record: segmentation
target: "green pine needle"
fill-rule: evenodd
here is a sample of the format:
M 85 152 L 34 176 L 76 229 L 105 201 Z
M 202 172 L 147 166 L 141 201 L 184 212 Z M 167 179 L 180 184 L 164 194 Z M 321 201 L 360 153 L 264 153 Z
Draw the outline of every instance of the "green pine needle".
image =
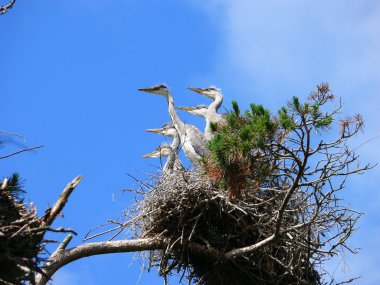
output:
M 8 179 L 8 183 L 6 188 L 1 191 L 9 191 L 12 196 L 16 199 L 18 200 L 22 200 L 23 196 L 26 192 L 22 189 L 23 183 L 23 182 L 20 178 L 18 173 L 13 173 Z

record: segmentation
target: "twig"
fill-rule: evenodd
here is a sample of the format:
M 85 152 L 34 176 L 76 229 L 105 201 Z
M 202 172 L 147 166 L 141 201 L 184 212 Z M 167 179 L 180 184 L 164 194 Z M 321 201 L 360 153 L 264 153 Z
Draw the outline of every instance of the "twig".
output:
M 0 15 L 2 15 L 6 13 L 7 11 L 7 10 L 11 9 L 16 1 L 17 0 L 11 0 L 9 4 L 1 6 L 0 7 Z
M 44 147 L 42 146 L 44 145 L 39 145 L 41 146 L 32 147 L 20 150 L 21 151 L 17 151 L 3 156 L 0 156 L 0 159 L 2 159 L 10 157 L 18 154 L 23 152 L 30 151 L 36 149 Z
M 8 132 L 3 130 L 0 130 L 0 133 L 7 134 L 5 135 L 13 136 L 23 139 L 24 142 L 26 142 L 26 137 L 24 137 L 24 136 L 13 133 Z
M 0 284 L 7 285 L 17 285 L 17 284 L 9 282 L 6 281 L 0 278 Z
M 83 240 L 83 241 L 87 241 L 96 237 L 112 232 L 121 228 L 121 226 L 117 226 L 117 227 L 107 230 L 104 231 L 93 235 L 88 237 L 86 234 L 86 236 Z
M 368 143 L 371 142 L 371 141 L 376 139 L 380 137 L 380 134 L 377 134 L 377 135 L 365 141 L 353 149 L 351 150 L 354 151 L 358 149 Z
M 62 227 L 57 228 L 45 227 L 41 227 L 37 228 L 30 230 L 31 233 L 35 232 L 36 233 L 43 232 L 47 232 L 47 231 L 52 232 L 69 233 L 73 233 L 71 234 L 77 235 L 77 232 L 75 230 L 71 229 L 70 228 L 66 229 Z
M 362 277 L 354 277 L 356 278 L 352 278 L 346 281 L 345 281 L 335 284 L 338 285 L 351 283 L 356 280 L 360 279 Z

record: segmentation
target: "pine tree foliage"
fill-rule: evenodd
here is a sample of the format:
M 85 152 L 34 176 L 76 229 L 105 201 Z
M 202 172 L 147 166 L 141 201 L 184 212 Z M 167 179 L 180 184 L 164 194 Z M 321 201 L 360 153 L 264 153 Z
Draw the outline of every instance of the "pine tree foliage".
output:
M 17 173 L 13 173 L 8 179 L 7 187 L 7 191 L 9 191 L 10 195 L 16 199 L 20 202 L 24 201 L 23 200 L 23 197 L 26 192 L 23 189 L 23 182 L 20 178 L 19 174 L 16 172 Z
M 277 111 L 277 115 L 272 115 L 269 110 L 258 104 L 250 104 L 250 109 L 242 113 L 237 102 L 232 100 L 232 109 L 227 115 L 225 124 L 220 125 L 212 124 L 214 135 L 213 139 L 207 145 L 211 153 L 210 157 L 205 163 L 209 176 L 218 181 L 226 190 L 229 196 L 234 199 L 241 199 L 245 187 L 252 187 L 252 182 L 257 185 L 268 180 L 275 170 L 273 167 L 275 159 L 273 155 L 277 148 L 277 142 L 281 142 L 283 137 L 302 129 L 306 122 L 307 128 L 317 133 L 328 129 L 333 121 L 333 114 L 322 113 L 321 107 L 334 99 L 327 84 L 321 84 L 304 103 L 300 102 L 299 98 L 294 96 L 288 103 Z
M 256 184 L 264 179 L 269 170 L 269 160 L 264 155 L 266 149 L 266 145 L 270 142 L 276 130 L 276 122 L 271 119 L 270 112 L 261 105 L 251 104 L 250 109 L 241 114 L 237 101 L 232 101 L 232 110 L 227 115 L 226 119 L 227 123 L 219 126 L 213 124 L 214 138 L 208 143 L 208 147 L 211 152 L 211 164 L 206 162 L 206 168 L 214 171 L 208 171 L 210 176 L 219 179 L 220 184 L 227 189 L 227 192 L 232 199 L 237 199 L 241 198 L 241 190 L 245 188 L 247 183 Z M 220 170 L 216 169 L 212 165 L 216 165 Z

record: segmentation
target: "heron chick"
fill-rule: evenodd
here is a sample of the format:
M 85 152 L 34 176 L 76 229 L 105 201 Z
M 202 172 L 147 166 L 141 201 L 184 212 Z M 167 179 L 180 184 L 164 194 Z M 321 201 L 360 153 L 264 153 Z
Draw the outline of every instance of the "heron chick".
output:
M 163 172 L 172 172 L 178 169 L 183 169 L 182 164 L 178 157 L 179 148 L 180 142 L 179 136 L 173 124 L 171 123 L 165 123 L 161 128 L 155 129 L 148 129 L 145 131 L 154 133 L 173 138 L 173 142 L 169 145 L 165 143 L 161 145 L 154 151 L 144 156 L 144 158 L 158 158 L 167 157 L 167 160 L 163 168 Z
M 161 145 L 156 149 L 156 150 L 143 156 L 143 158 L 160 158 L 167 157 L 167 160 L 162 170 L 163 172 L 164 173 L 169 174 L 179 170 L 183 170 L 184 169 L 179 159 L 177 154 L 178 150 L 177 150 L 170 145 L 166 143 L 165 143 Z
M 197 167 L 200 165 L 201 158 L 205 156 L 208 152 L 205 146 L 205 140 L 204 136 L 195 126 L 183 123 L 180 119 L 176 111 L 173 98 L 167 86 L 162 84 L 149 88 L 145 88 L 137 89 L 140 91 L 164 96 L 167 100 L 168 104 L 168 111 L 172 122 L 179 136 L 183 151 L 192 164 Z
M 220 89 L 217 88 L 212 86 L 213 87 L 202 88 L 198 88 L 188 87 L 188 89 L 202 95 L 211 99 L 213 99 L 213 101 L 208 107 L 206 117 L 205 116 L 206 121 L 206 125 L 204 133 L 206 141 L 210 140 L 212 137 L 211 122 L 219 124 L 220 123 L 225 122 L 225 118 L 220 114 L 216 113 L 222 104 L 223 100 L 223 97 Z
M 147 154 L 142 157 L 145 158 L 161 158 L 170 156 L 171 153 L 175 152 L 169 144 L 165 143 L 163 143 L 152 152 Z
M 176 108 L 181 110 L 186 111 L 192 114 L 203 118 L 206 119 L 207 116 L 208 106 L 204 105 L 198 105 L 193 107 L 177 106 Z

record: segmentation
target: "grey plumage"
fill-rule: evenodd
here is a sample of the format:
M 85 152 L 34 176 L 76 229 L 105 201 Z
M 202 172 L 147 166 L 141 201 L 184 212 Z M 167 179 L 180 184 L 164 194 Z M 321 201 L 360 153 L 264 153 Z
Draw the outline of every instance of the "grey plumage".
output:
M 173 138 L 171 145 L 165 143 L 161 145 L 154 151 L 144 156 L 145 159 L 149 157 L 154 158 L 158 158 L 167 157 L 167 160 L 163 168 L 163 172 L 167 173 L 171 173 L 175 171 L 183 169 L 182 164 L 178 156 L 180 141 L 179 136 L 173 124 L 171 123 L 166 123 L 161 128 L 157 129 L 148 129 L 147 131 Z
M 188 89 L 207 97 L 213 99 L 213 101 L 208 107 L 205 119 L 206 119 L 206 125 L 205 129 L 204 134 L 206 141 L 210 140 L 212 138 L 211 123 L 215 123 L 219 124 L 225 122 L 225 118 L 220 114 L 217 113 L 217 112 L 221 105 L 223 101 L 223 97 L 221 92 L 219 88 L 214 87 L 202 88 L 197 88 L 189 87 Z
M 207 150 L 205 146 L 205 139 L 203 134 L 195 127 L 191 125 L 186 124 L 181 121 L 175 109 L 174 102 L 173 98 L 169 90 L 165 85 L 161 84 L 150 88 L 145 88 L 139 89 L 139 91 L 151 93 L 160 95 L 164 96 L 167 100 L 168 104 L 168 111 L 173 124 L 178 133 L 180 140 L 181 145 L 184 152 L 187 157 L 194 166 L 200 166 L 200 160 L 203 156 L 207 154 Z

